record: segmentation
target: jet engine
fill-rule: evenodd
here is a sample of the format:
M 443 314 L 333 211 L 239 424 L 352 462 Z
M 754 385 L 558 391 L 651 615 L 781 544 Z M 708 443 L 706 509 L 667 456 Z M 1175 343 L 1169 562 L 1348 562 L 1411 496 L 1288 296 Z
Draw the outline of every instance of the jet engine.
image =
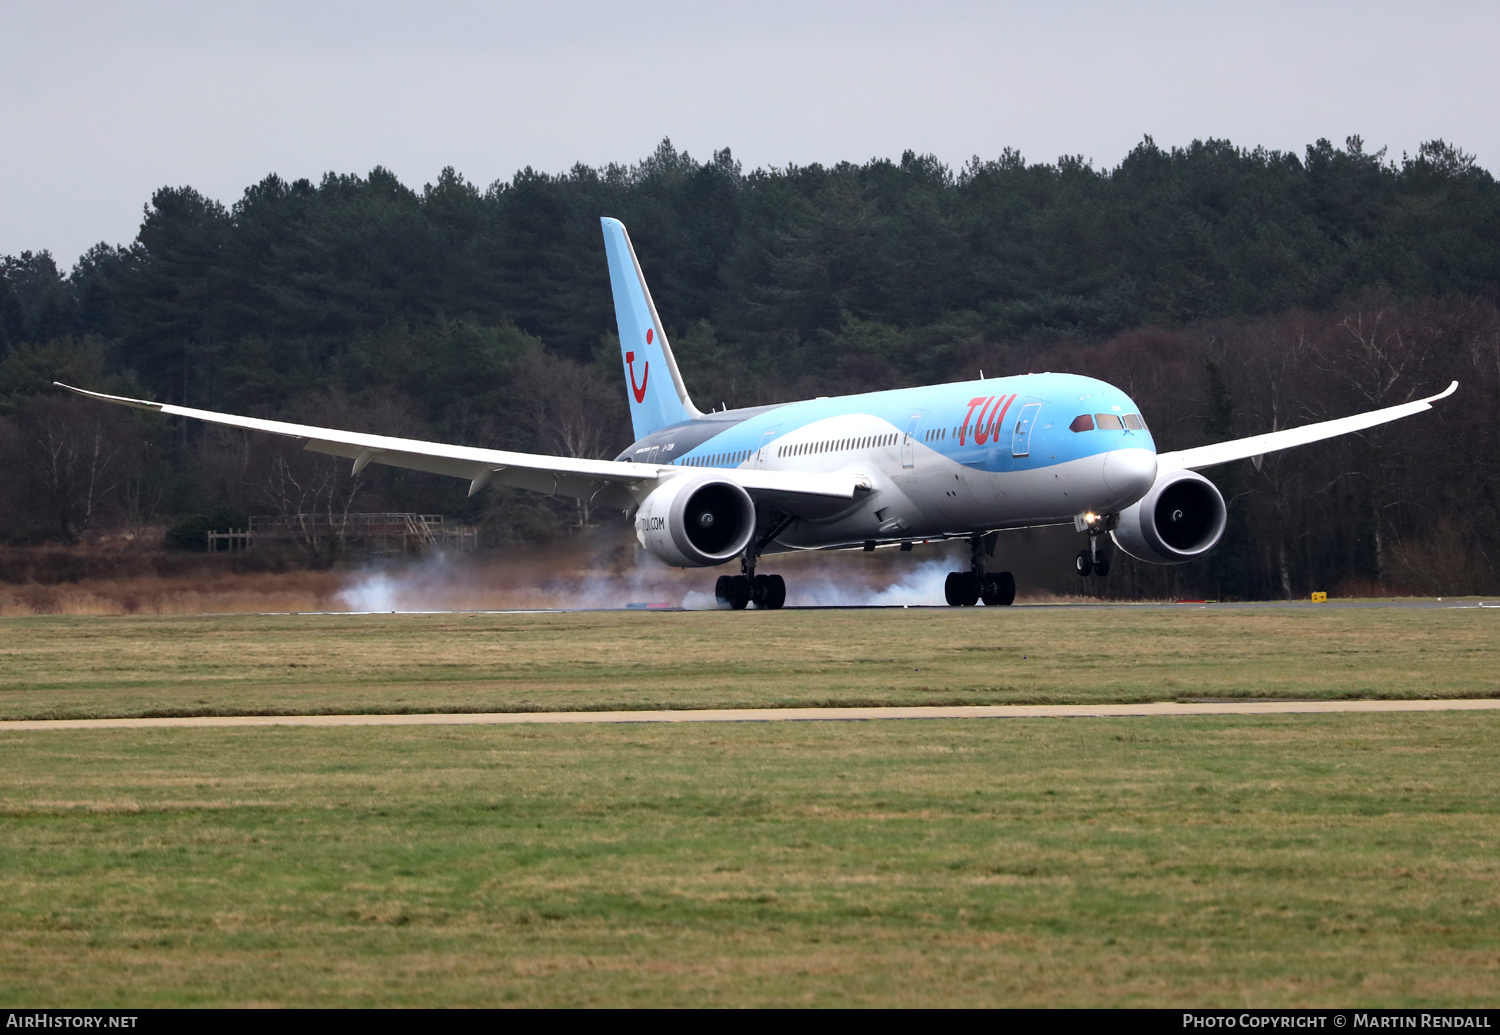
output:
M 1218 489 L 1207 479 L 1193 471 L 1177 470 L 1161 475 L 1142 499 L 1119 514 L 1118 526 L 1110 533 L 1117 545 L 1128 554 L 1140 560 L 1165 564 L 1182 563 L 1199 557 L 1218 543 L 1226 527 L 1227 507 Z
M 647 496 L 638 510 L 635 521 L 636 534 L 641 545 L 660 560 L 677 567 L 697 567 L 718 565 L 741 553 L 754 533 L 756 522 L 754 503 L 744 488 L 731 481 L 677 476 L 667 480 Z

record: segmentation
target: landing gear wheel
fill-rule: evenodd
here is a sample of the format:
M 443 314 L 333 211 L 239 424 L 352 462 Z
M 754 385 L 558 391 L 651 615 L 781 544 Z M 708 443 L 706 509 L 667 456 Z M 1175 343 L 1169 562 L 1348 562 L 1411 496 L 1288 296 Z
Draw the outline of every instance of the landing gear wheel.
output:
M 1013 574 L 1008 572 L 984 574 L 980 596 L 986 606 L 1007 606 L 1013 603 L 1015 595 L 1015 582 Z
M 745 575 L 736 576 L 720 576 L 716 583 L 716 599 L 721 607 L 738 610 L 742 610 L 750 603 L 752 596 L 752 588 L 750 580 Z
M 990 573 L 986 573 L 981 578 L 980 600 L 987 606 L 995 606 L 997 602 L 997 575 Z
M 1080 577 L 1086 577 L 1092 574 L 1095 565 L 1089 550 L 1081 550 L 1076 557 L 1075 565 L 1077 573 Z
M 784 605 L 786 593 L 785 581 L 781 575 L 755 575 L 752 581 L 752 602 L 757 609 L 779 609 Z
M 1093 561 L 1094 575 L 1101 577 L 1107 576 L 1110 569 L 1111 560 L 1108 554 L 1102 554 Z
M 945 581 L 945 600 L 951 606 L 972 606 L 977 603 L 980 595 L 980 577 L 971 572 L 950 572 Z

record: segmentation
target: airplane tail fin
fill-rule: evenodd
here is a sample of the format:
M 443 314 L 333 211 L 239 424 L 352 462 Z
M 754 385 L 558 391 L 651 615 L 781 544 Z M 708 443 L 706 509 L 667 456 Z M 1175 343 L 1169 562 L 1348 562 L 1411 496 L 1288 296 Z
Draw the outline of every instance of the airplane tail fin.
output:
M 689 397 L 624 225 L 616 219 L 605 217 L 601 219 L 605 243 L 634 433 L 638 440 L 660 428 L 702 415 Z

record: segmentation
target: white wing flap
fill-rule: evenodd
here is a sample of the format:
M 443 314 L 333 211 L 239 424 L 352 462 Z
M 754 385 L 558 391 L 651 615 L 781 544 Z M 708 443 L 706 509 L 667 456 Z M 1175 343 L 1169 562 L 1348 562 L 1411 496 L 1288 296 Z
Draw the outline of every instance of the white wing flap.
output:
M 1264 454 L 1363 430 L 1418 413 L 1431 408 L 1431 403 L 1452 395 L 1459 385 L 1454 380 L 1445 391 L 1423 399 L 1351 416 L 1246 438 L 1159 454 L 1158 472 L 1184 469 L 1195 470 L 1240 459 L 1255 458 Z
M 305 440 L 307 450 L 353 459 L 356 471 L 371 462 L 470 480 L 473 492 L 490 483 L 591 500 L 595 505 L 627 507 L 645 496 L 661 479 L 707 473 L 674 466 L 555 456 L 461 446 L 325 428 L 229 414 L 93 392 L 54 382 L 59 387 L 101 401 Z M 753 495 L 775 496 L 782 504 L 799 496 L 852 498 L 859 489 L 868 487 L 863 478 L 853 474 L 819 474 L 727 468 L 713 471 L 714 476 L 738 483 Z

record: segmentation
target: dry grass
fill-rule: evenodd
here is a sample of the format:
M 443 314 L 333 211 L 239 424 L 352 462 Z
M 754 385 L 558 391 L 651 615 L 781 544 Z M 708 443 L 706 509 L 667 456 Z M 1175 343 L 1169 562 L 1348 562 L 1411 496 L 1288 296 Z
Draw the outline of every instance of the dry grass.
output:
M 0 615 L 187 615 L 191 614 L 289 612 L 345 609 L 338 595 L 346 582 L 343 573 L 327 571 L 304 571 L 287 573 L 225 574 L 184 578 L 176 576 L 140 576 L 123 579 L 101 579 L 55 584 L 0 585 Z
M 231 555 L 109 551 L 95 548 L 0 549 L 0 615 L 158 615 L 379 610 L 493 610 L 538 608 L 621 607 L 634 602 L 710 607 L 715 579 L 732 568 L 687 570 L 669 568 L 638 549 L 629 531 L 603 528 L 553 541 L 470 555 L 414 557 L 352 563 L 328 570 L 308 570 L 292 558 L 261 550 Z M 942 579 L 948 569 L 968 565 L 964 544 L 932 545 L 910 554 L 893 551 L 779 555 L 766 559 L 766 569 L 787 575 L 790 601 L 794 604 L 885 603 L 942 604 Z M 1062 598 L 1041 588 L 1043 579 L 1021 576 L 1022 601 L 1053 601 Z M 1055 575 L 1063 563 L 1042 566 Z

